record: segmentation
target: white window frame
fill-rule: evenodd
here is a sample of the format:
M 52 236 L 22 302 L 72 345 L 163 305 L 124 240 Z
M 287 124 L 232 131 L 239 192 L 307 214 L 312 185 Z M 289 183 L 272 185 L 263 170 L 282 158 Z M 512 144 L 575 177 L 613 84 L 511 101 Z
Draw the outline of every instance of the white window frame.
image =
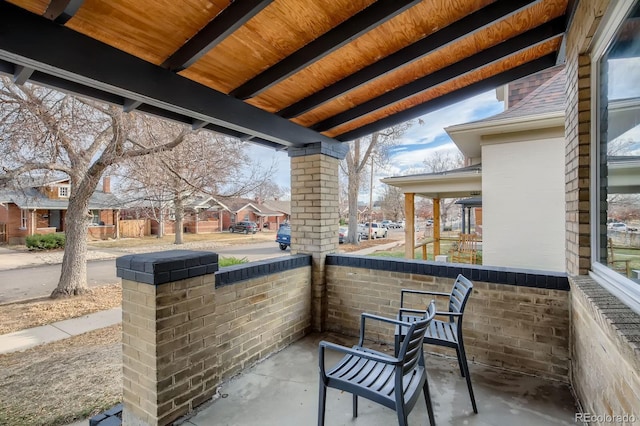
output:
M 61 198 L 69 198 L 70 194 L 70 185 L 61 185 L 59 186 L 58 187 L 58 197 Z M 66 194 L 63 194 L 63 192 L 66 192 Z
M 20 219 L 21 220 L 21 224 L 20 229 L 24 229 L 22 230 L 28 229 L 28 217 L 29 211 L 26 209 L 22 209 L 20 210 L 21 214 Z
M 601 245 L 599 228 L 600 214 L 600 157 L 600 124 L 599 120 L 600 110 L 600 62 L 605 52 L 610 45 L 627 16 L 636 5 L 635 1 L 615 1 L 600 22 L 598 33 L 594 36 L 594 45 L 591 55 L 591 174 L 590 192 L 591 196 L 591 267 L 590 276 L 602 286 L 637 313 L 640 314 L 640 285 L 628 278 L 614 271 L 600 262 L 599 255 Z

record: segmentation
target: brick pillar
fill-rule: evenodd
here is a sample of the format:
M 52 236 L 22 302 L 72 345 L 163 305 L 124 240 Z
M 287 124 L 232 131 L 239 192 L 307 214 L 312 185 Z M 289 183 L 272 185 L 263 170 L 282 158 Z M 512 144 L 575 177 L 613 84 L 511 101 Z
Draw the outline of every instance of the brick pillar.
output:
M 314 330 L 322 331 L 326 321 L 328 304 L 327 300 L 325 276 L 325 263 L 326 255 L 337 251 L 338 243 L 339 211 L 338 186 L 338 173 L 339 161 L 345 157 L 349 145 L 331 145 L 324 143 L 315 143 L 299 149 L 289 149 L 291 160 L 291 242 L 292 255 L 303 253 L 312 255 L 312 284 L 311 325 Z
M 591 265 L 591 220 L 590 212 L 591 154 L 591 42 L 600 21 L 611 0 L 591 0 L 578 3 L 571 26 L 567 34 L 566 55 L 566 94 L 567 98 L 565 114 L 566 162 L 565 172 L 566 212 L 566 246 L 567 272 L 571 275 L 587 275 Z
M 117 275 L 122 278 L 123 298 L 122 308 L 123 312 L 123 425 L 148 426 L 160 426 L 169 424 L 213 396 L 218 382 L 217 357 L 215 342 L 215 303 L 214 299 L 215 283 L 214 273 L 218 270 L 218 255 L 210 252 L 176 250 L 148 254 L 130 255 L 118 258 L 116 262 Z

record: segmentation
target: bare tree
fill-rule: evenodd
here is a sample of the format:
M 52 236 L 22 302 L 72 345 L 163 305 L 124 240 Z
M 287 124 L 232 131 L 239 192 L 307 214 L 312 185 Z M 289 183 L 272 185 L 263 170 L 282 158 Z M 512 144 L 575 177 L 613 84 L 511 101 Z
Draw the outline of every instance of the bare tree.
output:
M 464 156 L 459 150 L 455 149 L 453 150 L 438 150 L 433 152 L 430 156 L 423 160 L 427 173 L 438 173 L 459 168 L 464 166 Z M 441 199 L 441 215 L 443 219 L 444 224 L 449 216 L 449 214 L 451 209 L 459 199 L 456 198 Z
M 253 191 L 253 195 L 255 199 L 263 201 L 266 200 L 279 200 L 284 198 L 286 194 L 290 193 L 289 188 L 280 186 L 274 182 L 270 179 L 265 181 Z
M 367 170 L 369 165 L 372 161 L 381 165 L 388 159 L 390 148 L 398 143 L 399 138 L 410 126 L 412 122 L 407 122 L 382 131 L 376 132 L 366 137 L 356 139 L 355 141 L 350 142 L 350 149 L 345 158 L 341 163 L 341 170 L 347 177 L 348 182 L 347 186 L 349 213 L 349 225 L 348 238 L 346 242 L 356 244 L 358 243 L 358 194 L 361 189 L 363 173 Z
M 385 185 L 381 201 L 382 210 L 385 218 L 389 218 L 395 221 L 398 221 L 404 217 L 404 194 L 400 188 L 388 185 Z
M 87 215 L 89 200 L 105 170 L 127 159 L 169 150 L 179 145 L 190 131 L 186 127 L 181 127 L 151 148 L 137 142 L 149 127 L 141 125 L 144 120 L 141 116 L 123 113 L 121 108 L 78 98 L 55 91 L 28 84 L 15 87 L 8 78 L 0 77 L 0 149 L 3 154 L 0 159 L 1 168 L 0 183 L 11 181 L 25 174 L 39 172 L 59 172 L 69 177 L 71 189 L 65 221 L 66 243 L 59 284 L 50 297 L 67 296 L 81 294 L 87 290 L 86 275 L 87 237 L 89 222 Z
M 133 194 L 145 201 L 144 205 L 152 208 L 145 209 L 158 221 L 161 229 L 167 212 L 171 208 L 175 221 L 175 244 L 183 244 L 184 221 L 188 202 L 197 196 L 208 195 L 220 198 L 239 197 L 255 192 L 269 183 L 274 170 L 274 163 L 266 168 L 256 163 L 243 151 L 244 143 L 239 140 L 210 132 L 203 131 L 187 135 L 184 142 L 170 152 L 159 152 L 143 158 L 131 158 L 122 168 L 122 184 L 128 193 Z M 181 125 L 169 122 L 159 122 L 147 134 L 147 143 L 153 145 L 179 130 Z

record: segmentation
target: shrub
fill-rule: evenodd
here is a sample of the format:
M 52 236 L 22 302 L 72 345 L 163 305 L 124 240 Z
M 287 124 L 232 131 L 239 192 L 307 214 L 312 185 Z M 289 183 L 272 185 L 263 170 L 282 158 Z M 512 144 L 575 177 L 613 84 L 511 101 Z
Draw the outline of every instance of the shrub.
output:
M 49 250 L 61 248 L 64 248 L 65 244 L 65 234 L 37 234 L 30 236 L 26 236 L 26 244 L 29 249 L 36 250 Z
M 248 263 L 248 259 L 246 257 L 239 259 L 241 258 L 231 257 L 221 257 L 219 260 L 219 267 L 224 267 L 241 264 Z

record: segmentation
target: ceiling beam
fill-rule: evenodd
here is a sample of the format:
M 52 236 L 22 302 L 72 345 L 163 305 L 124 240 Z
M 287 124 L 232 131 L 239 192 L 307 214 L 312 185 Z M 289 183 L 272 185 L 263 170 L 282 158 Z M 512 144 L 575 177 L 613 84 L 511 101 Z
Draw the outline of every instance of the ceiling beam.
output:
M 124 99 L 135 99 L 144 103 L 139 110 L 153 107 L 188 119 L 187 123 L 191 124 L 195 118 L 231 131 L 247 134 L 285 146 L 303 146 L 307 144 L 321 142 L 331 145 L 339 143 L 333 139 L 202 85 L 93 39 L 47 20 L 6 2 L 0 2 L 0 60 L 34 69 L 40 73 L 54 76 L 58 81 L 63 80 L 75 88 L 86 86 L 86 95 L 93 93 L 115 99 L 114 103 L 123 104 Z
M 57 23 L 63 25 L 75 15 L 78 10 L 83 4 L 84 0 L 51 0 L 46 10 L 43 15 L 44 17 Z
M 310 128 L 321 132 L 349 122 L 430 89 L 447 81 L 454 79 L 502 59 L 559 36 L 564 33 L 564 17 L 560 17 L 542 25 L 460 61 L 377 97 L 320 122 Z
M 190 66 L 239 28 L 270 4 L 274 0 L 242 0 L 233 2 L 212 20 L 166 60 L 162 66 L 173 71 L 180 71 Z
M 555 66 L 556 62 L 556 54 L 549 54 L 496 75 L 444 95 L 427 102 L 405 110 L 356 129 L 342 134 L 336 137 L 337 140 L 344 141 L 350 141 L 356 139 L 410 120 L 464 100 L 531 74 Z
M 240 99 L 247 99 L 255 96 L 306 67 L 310 64 L 324 57 L 343 46 L 420 2 L 419 0 L 379 0 L 330 30 L 266 70 L 246 82 L 232 91 L 230 95 Z
M 398 51 L 307 97 L 278 112 L 280 116 L 287 118 L 297 117 L 327 102 L 389 73 L 414 61 L 418 60 L 444 46 L 478 31 L 495 22 L 503 19 L 517 12 L 535 1 L 531 0 L 514 0 L 512 1 L 499 1 L 491 4 L 412 44 Z

